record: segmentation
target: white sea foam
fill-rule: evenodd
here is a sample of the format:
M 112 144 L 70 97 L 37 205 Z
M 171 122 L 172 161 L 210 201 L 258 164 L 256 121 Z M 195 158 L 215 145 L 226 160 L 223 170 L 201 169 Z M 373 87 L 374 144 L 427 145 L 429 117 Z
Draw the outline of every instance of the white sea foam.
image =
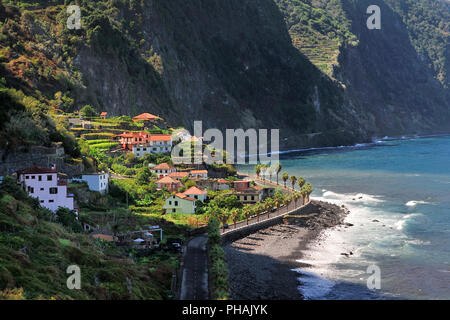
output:
M 405 205 L 409 207 L 413 207 L 417 205 L 418 204 L 431 204 L 428 202 L 424 201 L 420 201 L 410 200 L 412 201 L 408 201 Z
M 322 298 L 330 292 L 336 283 L 336 282 L 328 280 L 319 276 L 313 272 L 309 272 L 301 269 L 293 269 L 298 272 L 302 275 L 298 278 L 301 284 L 298 288 L 301 293 L 305 299 L 318 299 Z
M 376 203 L 385 201 L 378 196 L 361 193 L 343 194 L 333 192 L 322 189 L 323 194 L 322 197 L 313 197 L 313 199 L 331 202 L 335 204 L 348 204 L 360 202 L 363 203 Z
M 396 229 L 399 230 L 403 230 L 408 226 L 414 226 L 412 225 L 418 226 L 425 227 L 429 222 L 427 217 L 420 213 L 411 213 L 413 214 L 408 214 L 403 216 L 401 220 L 397 221 L 395 224 Z

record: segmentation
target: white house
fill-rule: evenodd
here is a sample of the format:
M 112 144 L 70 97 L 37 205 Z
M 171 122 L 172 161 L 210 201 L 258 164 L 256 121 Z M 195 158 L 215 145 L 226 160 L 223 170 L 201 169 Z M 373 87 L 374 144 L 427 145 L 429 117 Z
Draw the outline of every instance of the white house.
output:
M 100 193 L 104 194 L 108 193 L 109 189 L 108 185 L 109 181 L 109 175 L 106 173 L 96 173 L 94 174 L 86 174 L 82 175 L 81 179 L 79 178 L 73 178 L 72 181 L 83 181 L 87 183 L 89 188 L 89 190 L 94 191 L 100 192 Z
M 155 154 L 162 153 L 162 154 L 166 153 L 170 153 L 172 149 L 172 139 L 171 135 L 151 135 L 149 139 L 149 143 L 143 144 L 137 144 L 132 146 L 132 151 L 137 157 L 141 157 L 147 154 L 151 153 Z
M 207 195 L 207 191 L 204 191 L 194 186 L 193 186 L 184 192 L 182 193 L 185 195 L 190 198 L 192 198 L 196 200 L 199 200 L 203 202 L 206 200 Z
M 206 179 L 208 178 L 208 171 L 206 170 L 191 170 L 190 172 L 190 176 L 193 178 Z
M 160 179 L 163 177 L 167 176 L 172 173 L 177 171 L 175 167 L 167 163 L 162 163 L 150 169 L 150 171 L 156 174 Z
M 35 167 L 17 171 L 17 178 L 18 180 L 31 197 L 37 198 L 42 206 L 47 208 L 54 212 L 58 210 L 59 207 L 64 207 L 74 211 L 74 200 L 73 196 L 67 194 L 67 182 L 58 174 L 56 170 L 37 166 Z
M 191 198 L 181 193 L 177 193 L 177 194 L 171 196 L 167 198 L 164 207 L 163 207 L 166 211 L 166 213 L 174 213 L 191 214 L 195 214 L 196 204 L 195 205 L 196 199 L 192 198 Z

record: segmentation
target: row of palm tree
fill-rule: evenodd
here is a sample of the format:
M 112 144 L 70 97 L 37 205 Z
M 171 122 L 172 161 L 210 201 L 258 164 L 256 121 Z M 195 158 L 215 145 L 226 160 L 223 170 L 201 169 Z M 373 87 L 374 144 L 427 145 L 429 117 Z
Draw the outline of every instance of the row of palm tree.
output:
M 279 184 L 279 175 L 281 171 L 282 167 L 282 165 L 278 162 L 277 162 L 273 165 L 269 166 L 266 164 L 257 164 L 254 169 L 257 176 L 257 177 L 261 177 L 262 175 L 262 179 L 265 180 L 265 176 L 268 175 L 271 182 L 272 178 L 272 177 L 275 173 L 276 177 L 276 183 Z

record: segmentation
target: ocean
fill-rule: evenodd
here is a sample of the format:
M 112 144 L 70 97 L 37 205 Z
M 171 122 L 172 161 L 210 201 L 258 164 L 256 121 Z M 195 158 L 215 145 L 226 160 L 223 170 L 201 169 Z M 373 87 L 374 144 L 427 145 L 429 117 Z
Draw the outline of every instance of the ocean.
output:
M 307 263 L 309 267 L 298 269 L 298 289 L 308 299 L 450 299 L 450 136 L 436 136 L 398 139 L 384 138 L 369 144 L 360 144 L 355 146 L 286 152 L 281 155 L 282 172 L 287 172 L 291 175 L 302 176 L 314 186 L 312 198 L 346 206 L 351 211 L 346 220 L 352 227 L 341 226 L 325 231 L 320 237 L 320 241 L 313 242 L 297 261 Z M 379 271 L 380 287 L 368 289 L 368 282 L 373 283 L 373 275 L 367 268 Z M 239 171 L 251 172 L 254 167 L 240 166 Z

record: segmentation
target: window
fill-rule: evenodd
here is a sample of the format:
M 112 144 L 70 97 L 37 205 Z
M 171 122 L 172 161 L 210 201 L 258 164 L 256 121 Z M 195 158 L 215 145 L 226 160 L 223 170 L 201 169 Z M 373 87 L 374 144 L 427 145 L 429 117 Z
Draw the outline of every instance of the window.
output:
M 49 200 L 49 203 L 54 203 L 54 200 Z
M 176 211 L 176 209 L 172 209 L 172 212 L 175 213 Z
M 38 177 L 38 181 L 42 181 L 42 176 L 40 174 Z
M 254 200 L 254 196 L 251 196 L 251 200 Z
M 44 188 L 40 188 L 40 191 L 44 191 Z
M 47 181 L 52 181 L 53 176 L 51 175 L 47 175 Z
M 196 195 L 193 197 L 196 199 L 198 199 L 198 196 Z
M 140 148 L 135 149 L 138 151 L 140 151 Z
M 30 179 L 30 176 L 26 176 L 26 179 Z
M 35 179 L 35 176 L 31 176 L 32 179 Z
M 175 206 L 178 206 L 178 201 L 175 201 Z
M 40 203 L 44 203 L 44 200 L 40 200 Z
M 147 151 L 147 148 L 143 148 L 143 151 Z
M 57 194 L 58 193 L 58 189 L 56 188 L 49 188 L 49 193 L 52 194 Z
M 172 201 L 169 201 L 169 205 L 172 205 Z

